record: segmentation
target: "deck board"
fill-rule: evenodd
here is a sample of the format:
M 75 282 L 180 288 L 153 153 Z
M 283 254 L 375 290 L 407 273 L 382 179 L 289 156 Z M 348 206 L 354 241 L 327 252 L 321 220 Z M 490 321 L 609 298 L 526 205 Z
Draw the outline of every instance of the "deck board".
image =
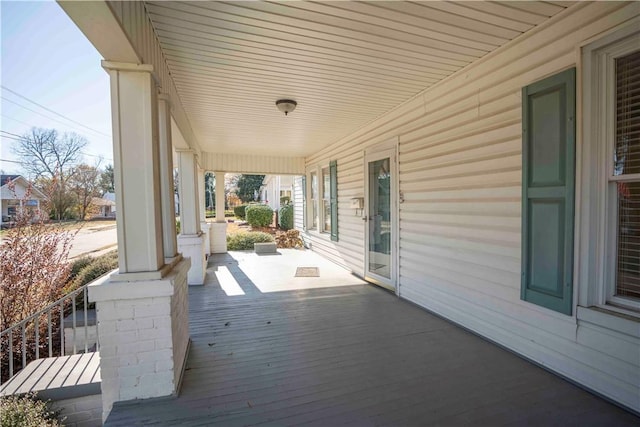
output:
M 39 359 L 33 361 L 0 388 L 0 396 L 35 392 L 43 399 L 57 400 L 100 393 L 99 352 Z
M 356 425 L 418 426 L 435 424 L 448 425 L 544 425 L 548 424 L 613 425 L 639 425 L 637 417 L 500 348 L 377 287 L 362 285 L 261 293 L 246 274 L 235 278 L 246 294 L 228 297 L 214 279 L 201 287 L 190 287 L 190 333 L 193 341 L 179 397 L 115 405 L 106 422 L 108 426 L 150 425 L 183 426 L 313 425 L 318 426 Z M 214 257 L 209 263 L 209 272 L 216 269 Z

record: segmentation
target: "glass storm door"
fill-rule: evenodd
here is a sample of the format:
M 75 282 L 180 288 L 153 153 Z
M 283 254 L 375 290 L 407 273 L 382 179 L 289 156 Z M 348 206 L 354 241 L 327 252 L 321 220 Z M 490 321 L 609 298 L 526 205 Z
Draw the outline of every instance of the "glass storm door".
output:
M 395 272 L 395 243 L 397 238 L 395 234 L 395 223 L 396 219 L 395 202 L 396 185 L 395 180 L 395 155 L 394 150 L 386 150 L 386 151 L 368 155 L 366 162 L 366 215 L 365 219 L 366 223 L 365 276 L 367 280 L 387 288 L 395 290 L 396 285 Z

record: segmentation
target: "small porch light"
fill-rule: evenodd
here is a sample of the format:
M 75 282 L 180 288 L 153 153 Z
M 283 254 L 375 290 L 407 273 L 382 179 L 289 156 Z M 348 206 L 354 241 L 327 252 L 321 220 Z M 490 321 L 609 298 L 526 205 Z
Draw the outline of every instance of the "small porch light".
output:
M 293 100 L 287 99 L 281 99 L 276 101 L 276 105 L 278 109 L 286 115 L 290 112 L 294 111 L 297 105 L 297 102 Z

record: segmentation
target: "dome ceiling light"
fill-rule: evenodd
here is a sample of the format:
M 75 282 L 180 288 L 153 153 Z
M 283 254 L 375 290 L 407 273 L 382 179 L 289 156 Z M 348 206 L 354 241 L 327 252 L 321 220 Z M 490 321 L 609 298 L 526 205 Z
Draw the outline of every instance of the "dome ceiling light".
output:
M 297 105 L 297 102 L 293 100 L 287 99 L 281 99 L 276 101 L 276 105 L 278 109 L 286 115 L 290 112 L 294 111 Z

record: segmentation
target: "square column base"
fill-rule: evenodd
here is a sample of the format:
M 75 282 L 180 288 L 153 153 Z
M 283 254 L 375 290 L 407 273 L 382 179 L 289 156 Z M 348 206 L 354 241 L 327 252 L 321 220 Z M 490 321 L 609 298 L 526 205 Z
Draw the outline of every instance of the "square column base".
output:
M 205 247 L 204 236 L 201 232 L 200 234 L 186 235 L 181 234 L 177 236 L 178 246 L 178 250 L 183 256 L 183 257 L 191 259 L 191 267 L 188 272 L 187 281 L 189 285 L 203 285 L 205 278 L 207 260 L 205 254 Z
M 113 274 L 95 282 L 88 287 L 90 301 L 96 303 L 100 352 L 101 383 L 103 414 L 103 422 L 116 402 L 176 395 L 181 380 L 189 344 L 188 301 L 187 274 L 190 264 L 190 260 L 178 258 L 175 263 L 158 272 L 161 277 L 157 279 L 140 278 L 137 274 Z
M 227 243 L 226 239 L 227 223 L 225 222 L 216 222 L 210 224 L 211 228 L 210 232 L 211 242 L 211 253 L 215 254 L 226 253 L 227 251 Z
M 205 250 L 205 254 L 208 258 L 208 256 L 211 252 L 210 237 L 210 225 L 207 221 L 202 221 L 201 224 L 201 228 L 203 235 L 205 247 L 204 250 Z

